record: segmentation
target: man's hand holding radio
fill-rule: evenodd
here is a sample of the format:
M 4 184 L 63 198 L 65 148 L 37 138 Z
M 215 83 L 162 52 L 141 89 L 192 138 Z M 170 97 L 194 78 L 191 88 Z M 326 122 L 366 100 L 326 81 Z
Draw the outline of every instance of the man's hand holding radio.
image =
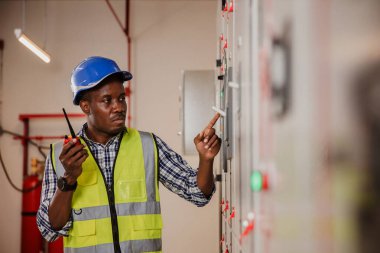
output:
M 82 171 L 82 163 L 86 160 L 89 155 L 87 150 L 86 150 L 84 145 L 79 142 L 77 138 L 73 138 L 66 143 L 63 147 L 62 151 L 59 157 L 62 164 L 65 169 L 64 177 L 66 178 L 68 184 L 74 184 L 79 176 L 81 175 Z

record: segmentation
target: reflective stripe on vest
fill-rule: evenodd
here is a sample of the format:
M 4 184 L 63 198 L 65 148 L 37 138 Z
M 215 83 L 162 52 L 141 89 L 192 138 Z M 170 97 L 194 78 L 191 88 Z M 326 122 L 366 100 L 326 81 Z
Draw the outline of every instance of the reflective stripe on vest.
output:
M 74 194 L 72 204 L 73 225 L 69 233 L 69 237 L 64 238 L 65 252 L 108 252 L 107 247 L 114 253 L 114 241 L 115 231 L 111 224 L 111 214 L 112 210 L 111 205 L 115 206 L 117 216 L 118 238 L 122 252 L 161 252 L 161 234 L 162 224 L 158 188 L 158 166 L 157 151 L 152 134 L 138 131 L 134 129 L 128 129 L 128 132 L 124 134 L 121 140 L 118 154 L 114 164 L 113 174 L 112 195 L 108 195 L 104 177 L 95 160 L 88 148 L 89 156 L 82 165 L 82 173 L 78 180 L 78 186 Z M 63 142 L 52 145 L 52 163 L 58 177 L 64 175 L 64 168 L 58 159 L 63 147 Z M 111 201 L 108 196 L 114 196 Z
M 160 202 L 144 202 L 142 203 L 132 203 L 116 204 L 116 208 L 118 215 L 128 215 L 149 214 L 160 214 Z M 98 219 L 110 217 L 110 213 L 109 206 L 101 206 L 93 208 L 93 207 L 77 209 L 73 209 L 72 216 L 73 214 L 73 219 L 78 221 L 81 220 L 85 220 Z
M 121 242 L 120 245 L 123 253 L 124 252 L 134 252 L 155 253 L 161 253 L 161 251 L 154 251 L 158 248 L 162 248 L 162 244 L 160 239 L 152 239 L 150 240 L 140 240 Z M 65 253 L 89 253 L 89 252 L 93 253 L 97 252 L 108 253 L 113 253 L 114 251 L 113 244 L 104 244 L 100 245 L 97 245 L 95 249 L 95 247 L 87 247 L 75 249 L 71 248 L 67 250 L 65 250 Z

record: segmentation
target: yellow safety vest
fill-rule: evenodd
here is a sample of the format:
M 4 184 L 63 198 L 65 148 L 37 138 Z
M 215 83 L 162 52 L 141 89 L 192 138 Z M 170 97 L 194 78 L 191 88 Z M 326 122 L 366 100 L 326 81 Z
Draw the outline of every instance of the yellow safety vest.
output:
M 158 187 L 158 169 L 157 148 L 152 134 L 128 128 L 121 139 L 119 150 L 114 163 L 113 174 L 113 180 L 111 186 L 107 185 L 103 174 L 90 150 L 86 146 L 89 156 L 82 165 L 83 172 L 78 178 L 78 186 L 74 193 L 72 201 L 72 213 L 73 223 L 68 236 L 64 238 L 64 245 L 65 253 L 122 253 L 161 252 L 162 246 L 161 240 L 162 220 L 160 208 L 160 201 Z M 60 142 L 52 145 L 51 154 L 52 163 L 58 177 L 62 176 L 64 172 L 63 166 L 58 159 L 64 143 Z M 82 143 L 86 141 L 81 139 Z

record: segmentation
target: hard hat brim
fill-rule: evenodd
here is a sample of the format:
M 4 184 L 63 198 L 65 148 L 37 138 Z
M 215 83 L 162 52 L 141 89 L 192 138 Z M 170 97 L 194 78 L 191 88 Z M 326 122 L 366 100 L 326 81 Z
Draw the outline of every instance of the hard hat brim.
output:
M 133 77 L 131 73 L 127 71 L 119 71 L 108 74 L 101 79 L 96 82 L 89 84 L 85 86 L 72 86 L 72 90 L 76 93 L 73 99 L 73 104 L 75 105 L 79 105 L 80 99 L 84 91 L 87 91 L 92 89 L 96 87 L 101 83 L 107 78 L 113 75 L 115 75 L 119 74 L 124 86 L 124 82 L 127 81 L 131 80 Z

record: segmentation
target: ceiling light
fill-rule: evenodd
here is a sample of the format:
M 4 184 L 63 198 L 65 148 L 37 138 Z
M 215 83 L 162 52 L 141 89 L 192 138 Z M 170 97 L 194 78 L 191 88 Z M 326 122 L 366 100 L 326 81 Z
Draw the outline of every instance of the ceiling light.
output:
M 43 60 L 44 62 L 49 63 L 50 61 L 50 55 L 38 46 L 23 33 L 21 29 L 15 29 L 14 31 L 17 39 L 25 46 L 29 49 L 35 54 Z

